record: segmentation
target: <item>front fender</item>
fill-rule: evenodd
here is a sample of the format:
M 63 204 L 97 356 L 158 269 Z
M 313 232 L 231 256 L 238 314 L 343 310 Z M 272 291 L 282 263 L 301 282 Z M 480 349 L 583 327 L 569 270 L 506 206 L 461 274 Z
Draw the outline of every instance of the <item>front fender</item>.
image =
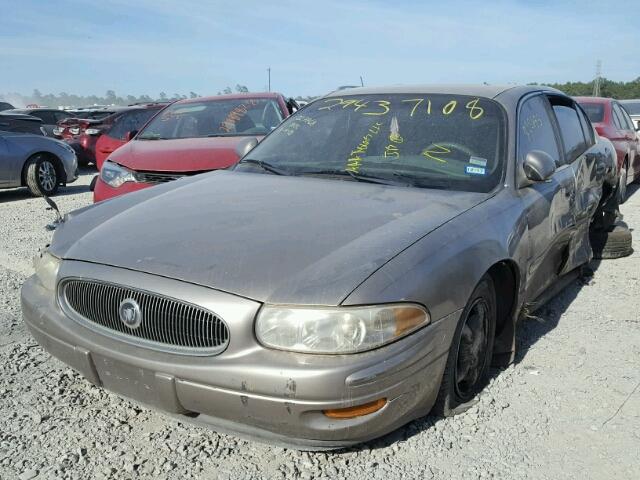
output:
M 526 264 L 528 257 L 527 223 L 521 200 L 511 190 L 505 189 L 486 201 L 441 226 L 394 257 L 366 280 L 342 302 L 347 305 L 408 301 L 421 303 L 428 308 L 434 321 L 444 317 L 464 307 L 478 282 L 492 266 L 504 260 L 514 261 L 519 267 L 519 283 L 518 307 L 526 284 Z

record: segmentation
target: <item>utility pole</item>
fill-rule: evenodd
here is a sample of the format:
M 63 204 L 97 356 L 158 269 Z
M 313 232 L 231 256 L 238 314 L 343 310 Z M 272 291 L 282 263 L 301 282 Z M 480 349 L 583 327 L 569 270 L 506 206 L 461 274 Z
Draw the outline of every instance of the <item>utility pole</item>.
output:
M 364 85 L 362 76 L 360 76 L 361 85 L 363 88 Z
M 267 68 L 268 76 L 268 90 L 270 93 L 271 89 L 271 79 L 270 74 L 271 68 L 269 67 Z
M 601 60 L 597 60 L 596 67 L 596 76 L 594 81 L 593 96 L 598 98 L 601 94 L 601 84 L 602 64 Z

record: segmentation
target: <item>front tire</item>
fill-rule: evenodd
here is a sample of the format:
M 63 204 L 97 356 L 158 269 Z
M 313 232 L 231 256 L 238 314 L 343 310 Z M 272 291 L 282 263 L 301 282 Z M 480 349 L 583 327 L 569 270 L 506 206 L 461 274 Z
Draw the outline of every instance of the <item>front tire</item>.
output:
M 633 253 L 632 242 L 632 234 L 625 222 L 618 221 L 610 229 L 602 231 L 600 230 L 590 232 L 590 241 L 593 252 L 594 259 L 614 259 L 626 257 Z
M 32 195 L 36 196 L 40 196 L 44 195 L 49 196 L 54 195 L 58 190 L 60 181 L 58 176 L 58 172 L 53 160 L 43 155 L 36 155 L 28 160 L 26 172 L 26 183 Z
M 472 401 L 485 385 L 492 355 L 495 334 L 496 318 L 496 296 L 493 281 L 489 275 L 485 275 L 477 285 L 462 313 L 451 344 L 445 369 L 439 392 L 432 413 L 436 415 L 448 417 L 465 411 L 472 405 Z

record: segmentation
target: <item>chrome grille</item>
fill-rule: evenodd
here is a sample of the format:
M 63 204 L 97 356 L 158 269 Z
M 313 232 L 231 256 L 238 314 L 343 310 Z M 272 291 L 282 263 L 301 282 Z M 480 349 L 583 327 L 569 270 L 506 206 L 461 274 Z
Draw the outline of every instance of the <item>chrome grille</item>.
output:
M 225 349 L 229 341 L 229 331 L 222 319 L 204 308 L 164 296 L 136 289 L 94 280 L 70 279 L 60 283 L 61 302 L 63 309 L 67 310 L 71 318 L 88 327 L 103 333 L 137 345 L 174 353 L 209 355 L 220 353 Z M 121 303 L 127 299 L 133 299 L 138 304 L 142 317 L 139 327 L 134 329 L 129 327 L 121 320 L 119 310 Z
M 135 177 L 137 181 L 145 183 L 164 183 L 179 179 L 185 176 L 185 174 L 162 173 L 150 172 L 135 172 Z

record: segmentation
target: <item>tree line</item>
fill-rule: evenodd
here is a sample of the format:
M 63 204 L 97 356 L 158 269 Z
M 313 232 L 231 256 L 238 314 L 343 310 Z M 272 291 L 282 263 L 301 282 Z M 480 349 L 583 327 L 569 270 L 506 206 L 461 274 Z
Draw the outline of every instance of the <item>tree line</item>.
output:
M 97 105 L 129 105 L 139 103 L 146 103 L 172 101 L 190 98 L 197 98 L 203 96 L 198 93 L 191 90 L 188 95 L 178 93 L 168 94 L 164 91 L 155 96 L 151 96 L 146 94 L 138 96 L 130 95 L 119 95 L 113 90 L 108 90 L 103 96 L 97 95 L 92 95 L 84 96 L 63 92 L 56 94 L 51 93 L 43 94 L 36 88 L 31 95 L 26 95 L 15 93 L 0 94 L 0 98 L 11 103 L 15 106 L 24 106 L 33 104 L 55 108 L 72 106 L 77 107 L 81 107 Z M 238 84 L 235 88 L 235 92 L 249 92 L 248 87 Z M 223 91 L 219 91 L 217 95 L 234 93 L 230 87 L 226 87 Z
M 137 103 L 145 103 L 159 101 L 168 101 L 200 97 L 198 93 L 190 91 L 188 95 L 177 93 L 170 95 L 165 92 L 160 92 L 158 96 L 142 95 L 138 96 L 130 95 L 118 96 L 114 90 L 108 90 L 104 96 L 93 95 L 83 96 L 62 92 L 56 95 L 51 93 L 43 94 L 37 89 L 30 95 L 24 95 L 17 93 L 0 94 L 0 98 L 17 106 L 25 106 L 31 104 L 51 107 L 74 106 L 79 107 L 97 105 L 127 105 Z M 622 99 L 640 98 L 640 77 L 628 82 L 618 82 L 604 78 L 600 78 L 600 96 Z M 546 84 L 572 96 L 591 96 L 594 89 L 594 81 L 587 82 L 571 82 Z M 217 95 L 246 92 L 250 91 L 245 85 L 237 84 L 234 89 L 227 87 L 221 91 Z M 317 97 L 311 96 L 299 96 L 295 99 L 309 101 Z M 536 82 L 529 85 L 537 85 Z
M 618 99 L 640 99 L 640 77 L 628 82 L 618 82 L 604 78 L 600 78 L 600 96 Z M 559 90 L 571 96 L 592 96 L 594 89 L 594 81 L 588 82 L 572 82 L 547 84 L 550 86 Z

